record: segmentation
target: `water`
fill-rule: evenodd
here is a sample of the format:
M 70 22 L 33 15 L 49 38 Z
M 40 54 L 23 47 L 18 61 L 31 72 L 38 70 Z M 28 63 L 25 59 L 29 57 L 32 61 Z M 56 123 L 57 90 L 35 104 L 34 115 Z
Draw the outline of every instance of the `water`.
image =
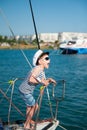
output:
M 51 61 L 50 66 L 48 70 L 46 70 L 46 73 L 47 77 L 51 77 L 55 79 L 56 81 L 60 79 L 64 79 L 66 82 L 65 98 L 64 101 L 60 102 L 58 106 L 58 119 L 60 120 L 60 124 L 68 130 L 87 130 L 87 55 L 57 55 L 54 53 L 50 53 L 54 55 L 50 55 Z M 6 82 L 13 79 L 18 78 L 24 78 L 29 70 L 30 70 L 30 68 L 28 64 L 22 54 L 20 50 L 0 50 L 0 87 L 5 93 L 10 84 L 6 83 Z M 22 80 L 18 80 L 17 82 L 16 80 L 13 96 L 13 103 L 25 114 L 26 107 L 25 107 L 24 103 L 21 99 L 19 95 L 18 88 Z M 8 120 L 8 108 L 9 104 L 7 100 L 4 98 L 3 97 L 1 93 L 0 94 L 0 116 L 4 122 Z M 50 116 L 49 108 L 46 91 L 45 90 L 42 102 L 42 104 L 40 116 L 41 119 L 46 118 Z M 10 120 L 14 121 L 15 120 L 20 120 L 25 119 L 12 107 L 11 111 Z M 24 51 L 30 62 L 31 64 L 32 62 L 32 58 L 35 51 L 36 50 L 26 50 Z M 60 88 L 58 85 L 56 88 L 56 94 L 58 97 L 60 92 Z M 39 86 L 35 91 L 35 96 L 37 99 L 39 92 Z M 54 100 L 52 100 L 53 112 L 55 109 L 56 104 Z M 10 96 L 11 88 L 8 91 L 7 96 Z M 51 87 L 53 86 L 49 86 L 49 90 L 51 94 Z M 62 130 L 59 128 L 57 128 L 57 130 Z M 52 97 L 52 96 L 50 93 L 51 99 Z

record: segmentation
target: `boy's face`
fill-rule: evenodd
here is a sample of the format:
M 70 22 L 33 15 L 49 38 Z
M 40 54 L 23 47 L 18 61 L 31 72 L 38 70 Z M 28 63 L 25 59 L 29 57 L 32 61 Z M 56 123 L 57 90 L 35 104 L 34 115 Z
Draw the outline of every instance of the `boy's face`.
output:
M 42 56 L 39 60 L 39 64 L 42 65 L 43 65 L 44 68 L 49 68 L 50 60 L 48 55 L 46 54 Z

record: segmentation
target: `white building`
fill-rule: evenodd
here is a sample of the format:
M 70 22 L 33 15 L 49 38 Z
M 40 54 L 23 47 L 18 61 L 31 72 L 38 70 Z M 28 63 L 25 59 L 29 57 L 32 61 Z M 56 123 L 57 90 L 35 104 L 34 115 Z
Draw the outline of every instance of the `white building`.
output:
M 58 33 L 43 33 L 39 34 L 39 37 L 40 41 L 49 42 L 54 42 L 58 40 Z
M 4 42 L 0 45 L 3 47 L 10 47 L 10 45 L 8 43 Z
M 38 34 L 38 37 L 39 41 L 48 42 L 54 42 L 58 40 L 58 33 L 40 33 L 42 34 Z M 33 41 L 36 37 L 36 35 L 32 35 L 32 39 Z
M 66 41 L 71 41 L 69 40 L 73 41 L 72 40 L 74 41 L 80 39 L 87 39 L 87 33 L 82 33 L 68 32 L 62 32 L 61 35 L 60 40 L 61 42 Z
M 59 41 L 60 43 L 66 41 L 66 42 L 71 40 L 75 40 L 73 41 L 80 39 L 87 39 L 87 33 L 82 33 L 68 32 L 62 32 L 60 33 L 42 33 L 38 34 L 38 40 L 41 41 L 48 43 L 51 42 Z M 19 38 L 20 40 L 20 38 L 24 40 L 29 40 L 27 41 L 31 42 L 36 39 L 36 35 L 34 34 L 35 35 L 23 36 L 18 36 L 20 35 L 16 36 L 17 41 Z
M 80 39 L 87 39 L 87 33 L 82 33 L 68 32 L 63 32 L 59 33 L 44 33 L 38 34 L 38 37 L 39 41 L 48 42 L 54 42 L 58 40 L 60 42 L 67 41 L 71 41 L 69 40 L 73 41 L 72 40 L 74 41 Z M 36 35 L 32 35 L 32 39 L 33 41 L 36 37 Z

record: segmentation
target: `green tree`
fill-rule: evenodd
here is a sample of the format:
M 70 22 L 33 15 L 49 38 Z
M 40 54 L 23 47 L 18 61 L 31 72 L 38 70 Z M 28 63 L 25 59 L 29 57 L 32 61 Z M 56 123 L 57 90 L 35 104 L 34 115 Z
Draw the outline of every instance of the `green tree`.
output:
M 0 34 L 0 42 L 2 43 L 3 42 L 3 38 Z
M 36 45 L 37 43 L 37 39 L 35 38 L 32 42 L 32 44 Z

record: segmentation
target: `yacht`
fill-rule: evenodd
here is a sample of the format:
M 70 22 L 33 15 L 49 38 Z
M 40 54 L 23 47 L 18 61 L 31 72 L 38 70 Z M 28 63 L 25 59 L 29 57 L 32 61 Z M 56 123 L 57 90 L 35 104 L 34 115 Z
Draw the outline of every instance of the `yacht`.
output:
M 61 51 L 62 54 L 87 54 L 87 39 L 82 39 L 74 41 L 69 41 L 66 43 L 61 43 L 59 47 Z

